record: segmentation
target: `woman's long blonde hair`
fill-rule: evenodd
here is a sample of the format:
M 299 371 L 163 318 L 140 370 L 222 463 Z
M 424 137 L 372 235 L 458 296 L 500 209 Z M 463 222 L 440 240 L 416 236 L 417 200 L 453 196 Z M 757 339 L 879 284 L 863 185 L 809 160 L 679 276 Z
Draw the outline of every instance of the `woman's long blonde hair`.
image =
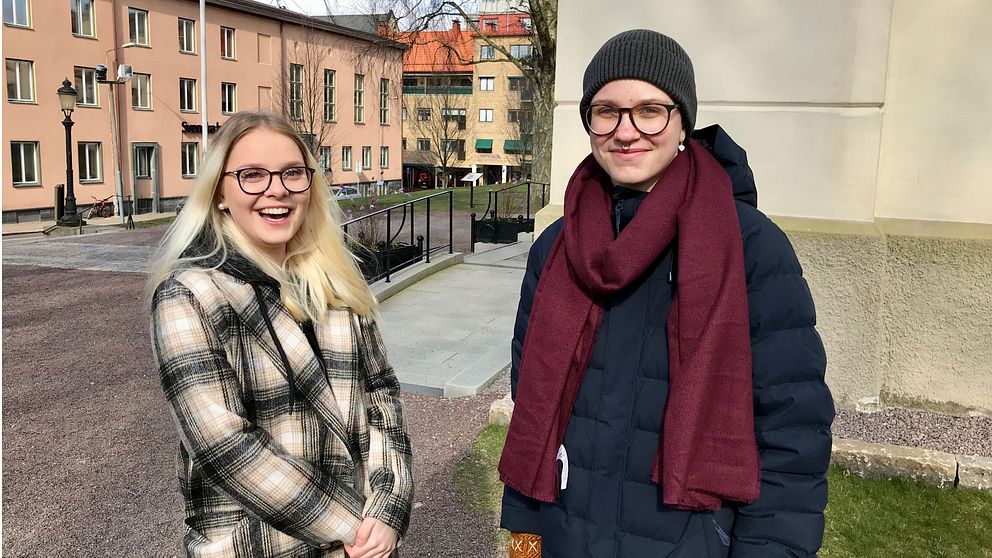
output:
M 319 171 L 314 174 L 308 211 L 299 230 L 287 245 L 287 254 L 283 266 L 279 266 L 255 248 L 229 215 L 217 209 L 217 194 L 230 151 L 239 139 L 252 129 L 263 128 L 283 134 L 296 142 L 308 167 L 319 168 L 313 155 L 291 124 L 279 115 L 260 112 L 240 112 L 226 121 L 217 137 L 212 142 L 193 187 L 179 215 L 163 239 L 150 270 L 149 288 L 152 292 L 177 269 L 203 267 L 204 260 L 225 261 L 232 248 L 249 258 L 259 269 L 279 282 L 282 301 L 297 319 L 307 318 L 319 323 L 329 306 L 338 308 L 347 307 L 364 317 L 376 312 L 376 301 L 346 245 L 340 225 L 342 214 L 337 204 L 328 200 L 328 187 L 325 177 Z M 205 242 L 209 243 L 192 256 L 186 253 L 192 244 Z

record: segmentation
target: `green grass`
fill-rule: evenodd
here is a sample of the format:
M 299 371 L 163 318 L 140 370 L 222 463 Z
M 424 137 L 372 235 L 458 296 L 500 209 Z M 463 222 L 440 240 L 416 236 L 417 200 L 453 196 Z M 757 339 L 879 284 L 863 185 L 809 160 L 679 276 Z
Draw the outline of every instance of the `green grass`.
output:
M 505 185 L 497 186 L 480 186 L 475 188 L 474 195 L 474 207 L 470 207 L 469 203 L 472 195 L 468 187 L 453 188 L 453 196 L 452 203 L 454 211 L 474 211 L 480 214 L 486 210 L 488 202 L 488 191 L 505 187 Z M 422 191 L 385 195 L 377 198 L 377 209 L 385 208 L 434 194 L 448 191 L 442 190 L 427 189 Z M 502 213 L 504 209 L 510 209 L 519 214 L 526 212 L 525 201 L 527 188 L 521 187 L 509 194 L 501 194 L 500 206 L 511 206 L 499 208 Z M 347 200 L 338 201 L 342 211 L 352 207 L 356 209 L 362 206 L 368 207 L 370 197 Z M 432 199 L 432 213 L 438 211 L 447 211 L 447 197 L 442 197 Z M 532 213 L 539 209 L 540 199 L 540 188 L 536 186 L 531 189 L 533 198 L 531 209 Z M 423 202 L 416 205 L 418 210 L 427 206 Z
M 819 554 L 820 558 L 992 558 L 992 493 L 958 489 L 943 489 L 901 480 L 886 481 L 865 479 L 835 468 L 829 472 L 830 498 L 826 513 L 826 528 L 823 546 Z M 507 428 L 501 425 L 489 425 L 481 431 L 470 454 L 457 463 L 453 478 L 456 493 L 464 503 L 484 513 L 498 515 L 502 490 L 496 470 Z

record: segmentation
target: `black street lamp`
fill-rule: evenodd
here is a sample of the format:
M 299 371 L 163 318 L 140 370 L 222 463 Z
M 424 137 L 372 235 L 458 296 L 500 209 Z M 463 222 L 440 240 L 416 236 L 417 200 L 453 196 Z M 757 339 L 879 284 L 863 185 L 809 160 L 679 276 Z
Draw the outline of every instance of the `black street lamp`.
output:
M 73 173 L 71 139 L 71 128 L 74 124 L 71 118 L 77 99 L 77 91 L 71 86 L 71 82 L 66 78 L 57 92 L 59 97 L 61 108 L 65 118 L 62 123 L 65 128 L 66 144 L 66 196 L 65 211 L 63 216 L 57 223 L 62 226 L 77 227 L 85 223 L 77 212 L 76 200 L 73 187 Z

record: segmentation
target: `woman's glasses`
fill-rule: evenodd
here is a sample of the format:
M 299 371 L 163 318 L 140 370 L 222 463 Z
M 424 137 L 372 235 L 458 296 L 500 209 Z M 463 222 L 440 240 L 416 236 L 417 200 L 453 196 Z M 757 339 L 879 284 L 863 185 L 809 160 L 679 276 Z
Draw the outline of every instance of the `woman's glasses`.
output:
M 278 171 L 261 168 L 247 168 L 227 172 L 223 175 L 234 175 L 238 182 L 239 186 L 245 194 L 256 195 L 264 193 L 270 186 L 273 175 L 278 175 L 285 189 L 292 193 L 302 193 L 310 188 L 315 169 L 303 166 L 295 166 Z
M 670 121 L 672 111 L 678 108 L 678 104 L 656 104 L 652 103 L 638 105 L 634 107 L 624 108 L 615 107 L 608 105 L 592 105 L 587 109 L 585 117 L 588 128 L 594 135 L 603 136 L 611 134 L 618 128 L 624 113 L 628 114 L 632 124 L 642 134 L 652 136 L 662 133 L 667 127 Z

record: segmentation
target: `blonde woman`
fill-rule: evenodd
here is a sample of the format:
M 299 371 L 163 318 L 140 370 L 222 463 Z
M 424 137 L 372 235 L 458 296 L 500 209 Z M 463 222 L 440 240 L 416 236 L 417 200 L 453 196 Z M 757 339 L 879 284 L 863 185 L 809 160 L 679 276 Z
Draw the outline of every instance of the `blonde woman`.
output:
M 345 245 L 337 206 L 327 201 L 327 186 L 303 141 L 282 117 L 261 113 L 240 113 L 227 121 L 213 143 L 185 207 L 164 240 L 151 275 L 151 336 L 163 387 L 180 431 L 179 478 L 186 509 L 185 549 L 190 557 L 320 557 L 383 558 L 392 555 L 409 523 L 413 489 L 411 449 L 396 378 L 387 360 L 375 322 L 376 303 Z

